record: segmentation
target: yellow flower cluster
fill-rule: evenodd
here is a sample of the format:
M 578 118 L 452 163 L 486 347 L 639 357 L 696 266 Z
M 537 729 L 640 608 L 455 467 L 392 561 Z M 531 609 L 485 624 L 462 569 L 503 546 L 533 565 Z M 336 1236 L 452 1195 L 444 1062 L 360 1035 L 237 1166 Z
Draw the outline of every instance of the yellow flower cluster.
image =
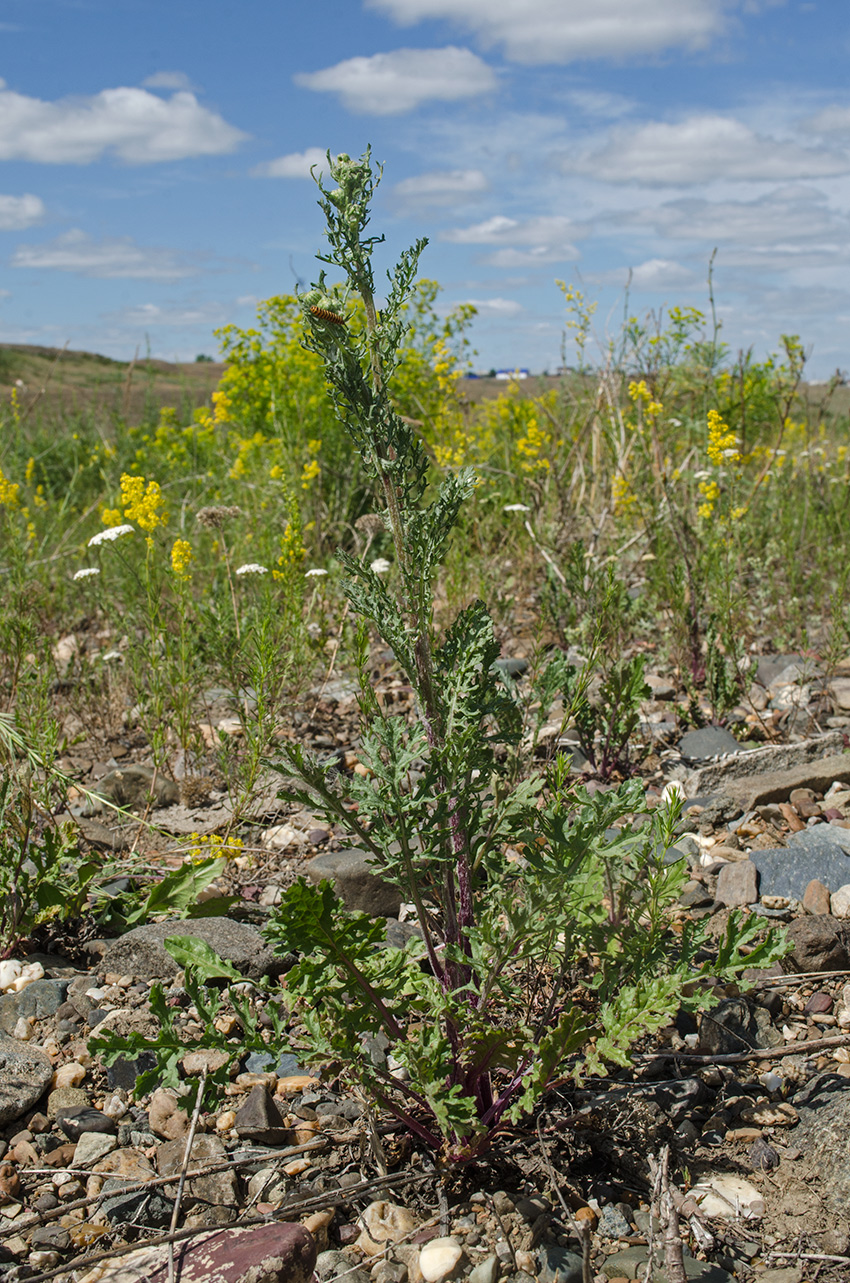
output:
M 193 845 L 189 850 L 188 857 L 192 863 L 196 863 L 208 858 L 224 858 L 228 860 L 234 859 L 242 854 L 244 843 L 239 837 L 231 836 L 226 838 L 216 834 L 201 835 L 195 832 L 190 835 Z
M 10 508 L 14 508 L 18 506 L 19 498 L 20 484 L 11 482 L 0 468 L 0 506 L 4 506 Z
M 718 484 L 715 480 L 702 480 L 699 484 L 699 491 L 703 497 L 703 501 L 698 508 L 698 515 L 700 519 L 707 520 L 713 513 L 716 502 L 720 495 L 720 488 Z
M 189 542 L 183 539 L 177 539 L 172 546 L 171 555 L 172 570 L 179 580 L 187 581 L 191 576 L 191 564 L 194 558 L 193 550 Z
M 281 537 L 281 553 L 277 561 L 279 569 L 273 570 L 273 577 L 278 580 L 290 579 L 293 569 L 300 565 L 307 551 L 302 542 L 300 529 L 296 522 L 290 520 L 287 524 Z
M 159 526 L 167 524 L 167 513 L 163 511 L 164 501 L 159 484 L 153 480 L 146 483 L 144 476 L 132 476 L 125 473 L 120 477 L 121 493 L 121 501 L 124 511 L 124 516 L 127 521 L 135 521 L 141 529 L 150 534 Z M 106 524 L 116 524 L 111 521 Z
M 717 410 L 713 409 L 708 412 L 708 426 L 709 436 L 707 448 L 708 456 L 712 463 L 718 465 L 728 462 L 735 463 L 740 462 L 741 456 L 737 446 L 737 439 Z
M 321 469 L 318 461 L 314 458 L 309 461 L 304 465 L 301 476 L 301 489 L 308 490 L 311 484 L 320 474 Z
M 655 400 L 645 380 L 637 381 L 631 381 L 628 386 L 628 394 L 634 404 L 642 406 L 647 417 L 652 419 L 658 416 L 663 410 L 663 404 L 659 401 Z
M 520 469 L 527 473 L 550 470 L 550 461 L 543 453 L 551 443 L 551 437 L 540 427 L 537 418 L 533 417 L 527 422 L 525 434 L 517 440 L 516 447 Z
M 619 472 L 612 478 L 612 502 L 615 515 L 624 516 L 633 505 L 639 501 L 632 488 L 629 480 L 623 473 Z

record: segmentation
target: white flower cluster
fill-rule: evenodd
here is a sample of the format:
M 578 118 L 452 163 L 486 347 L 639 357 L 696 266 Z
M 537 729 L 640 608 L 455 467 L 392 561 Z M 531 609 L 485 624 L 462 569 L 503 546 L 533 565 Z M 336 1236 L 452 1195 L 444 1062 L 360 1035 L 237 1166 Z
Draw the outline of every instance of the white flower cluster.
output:
M 258 563 L 246 563 L 237 568 L 235 572 L 237 576 L 254 575 L 256 574 L 261 575 L 268 573 L 268 568 Z
M 135 533 L 134 528 L 130 524 L 125 524 L 106 528 L 96 533 L 88 542 L 88 547 L 95 547 L 108 542 L 113 542 L 125 535 Z
M 305 572 L 305 577 L 320 577 L 325 576 L 329 573 L 326 569 L 320 568 L 313 568 Z
M 529 512 L 530 508 L 526 505 L 518 503 L 503 506 L 503 512 Z
M 370 568 L 375 574 L 384 574 L 389 572 L 391 568 L 391 564 L 386 558 L 378 558 L 371 563 Z
M 76 581 L 82 580 L 98 576 L 100 572 L 99 568 L 93 567 L 86 567 L 77 570 L 73 576 L 73 580 Z

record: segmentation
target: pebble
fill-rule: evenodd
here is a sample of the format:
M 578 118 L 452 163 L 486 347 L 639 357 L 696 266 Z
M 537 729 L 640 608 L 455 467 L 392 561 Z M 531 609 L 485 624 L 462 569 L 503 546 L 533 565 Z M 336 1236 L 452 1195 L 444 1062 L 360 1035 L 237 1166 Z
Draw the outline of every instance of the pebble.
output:
M 850 884 L 845 884 L 837 889 L 830 897 L 830 910 L 833 917 L 843 919 L 850 917 Z
M 115 1136 L 97 1132 L 84 1132 L 77 1141 L 72 1166 L 77 1167 L 84 1167 L 92 1165 L 117 1148 L 117 1140 Z
M 78 1087 L 84 1080 L 86 1076 L 86 1068 L 78 1062 L 68 1062 L 57 1069 L 53 1076 L 53 1088 L 58 1089 L 70 1087 Z
M 499 1258 L 494 1254 L 489 1256 L 473 1268 L 468 1277 L 469 1283 L 497 1283 L 500 1270 Z
M 440 1237 L 432 1240 L 421 1249 L 418 1262 L 419 1268 L 425 1283 L 439 1283 L 454 1273 L 464 1256 L 462 1245 L 454 1237 Z
M 759 1218 L 764 1215 L 765 1207 L 764 1200 L 760 1192 L 749 1182 L 739 1177 L 719 1173 L 696 1185 L 690 1191 L 690 1195 L 696 1200 L 703 1215 L 710 1217 L 717 1216 L 725 1219 L 750 1218 Z
M 236 1113 L 232 1110 L 224 1110 L 216 1117 L 216 1130 L 222 1132 L 229 1131 L 234 1127 L 236 1119 Z
M 398 1243 L 416 1230 L 418 1222 L 412 1211 L 404 1206 L 381 1200 L 376 1200 L 369 1204 L 360 1216 L 360 1223 L 363 1228 L 357 1240 L 357 1246 L 368 1256 L 374 1256 L 383 1251 L 384 1245 L 388 1242 Z

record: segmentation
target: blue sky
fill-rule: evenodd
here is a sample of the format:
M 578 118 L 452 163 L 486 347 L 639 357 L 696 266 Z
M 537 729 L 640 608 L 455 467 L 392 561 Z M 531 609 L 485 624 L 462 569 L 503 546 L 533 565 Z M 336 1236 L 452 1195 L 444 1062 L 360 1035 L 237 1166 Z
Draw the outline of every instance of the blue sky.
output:
M 726 342 L 762 354 L 777 347 L 781 332 L 799 333 L 812 352 L 810 373 L 818 378 L 850 365 L 850 11 L 845 0 L 314 0 L 204 0 L 1 0 L 0 16 L 0 341 L 64 344 L 128 360 L 136 351 L 181 360 L 215 351 L 214 326 L 251 323 L 257 301 L 313 279 L 322 226 L 308 167 L 328 149 L 359 154 L 369 142 L 386 168 L 373 219 L 394 255 L 419 234 L 430 238 L 422 273 L 441 281 L 444 306 L 472 300 L 480 310 L 472 334 L 480 365 L 557 366 L 565 313 L 555 278 L 574 282 L 599 303 L 594 325 L 602 340 L 618 326 L 629 269 L 633 312 L 684 304 L 705 307 L 707 260 L 716 246 L 715 291 Z

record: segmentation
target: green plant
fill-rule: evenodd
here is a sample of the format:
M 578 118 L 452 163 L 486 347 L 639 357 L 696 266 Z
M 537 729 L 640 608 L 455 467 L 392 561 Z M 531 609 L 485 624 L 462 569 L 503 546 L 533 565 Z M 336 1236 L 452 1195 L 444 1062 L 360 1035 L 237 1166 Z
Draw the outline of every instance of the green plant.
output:
M 222 872 L 227 861 L 219 856 L 194 860 L 189 860 L 154 883 L 146 894 L 140 885 L 134 884 L 127 890 L 112 894 L 107 887 L 91 887 L 91 898 L 93 909 L 100 923 L 107 929 L 120 933 L 158 917 L 181 918 L 207 917 L 225 914 L 234 901 L 228 897 L 217 897 L 203 901 L 198 898 Z
M 499 648 L 485 604 L 475 601 L 439 636 L 433 621 L 434 582 L 462 505 L 476 485 L 470 469 L 448 474 L 432 492 L 428 457 L 410 425 L 394 411 L 390 389 L 402 346 L 405 306 L 424 241 L 403 254 L 392 273 L 385 308 L 377 309 L 371 257 L 381 238 L 365 234 L 375 180 L 368 151 L 359 161 L 342 155 L 328 164 L 337 189 L 320 188 L 330 249 L 321 260 L 344 272 L 345 285 L 330 287 L 323 276 L 303 297 L 308 346 L 322 357 L 336 410 L 382 496 L 396 563 L 390 584 L 350 553 L 338 554 L 349 575 L 344 588 L 354 609 L 392 649 L 417 698 L 417 717 L 411 722 L 387 715 L 374 696 L 364 662 L 360 667 L 363 732 L 359 755 L 368 775 L 336 780 L 297 744 L 287 749 L 280 769 L 301 783 L 288 791 L 347 829 L 370 852 L 377 867 L 415 905 L 426 968 L 414 949 L 386 948 L 381 924 L 344 911 L 329 885 L 295 884 L 277 909 L 267 932 L 279 949 L 303 955 L 286 979 L 285 994 L 305 1027 L 311 1054 L 338 1062 L 426 1142 L 456 1161 L 480 1151 L 500 1126 L 530 1108 L 551 1083 L 577 1071 L 576 1052 L 600 1071 L 605 1058 L 623 1062 L 630 1044 L 671 1017 L 680 1001 L 683 983 L 709 975 L 710 964 L 697 962 L 698 927 L 672 937 L 664 918 L 685 877 L 684 867 L 665 865 L 663 852 L 672 843 L 675 809 L 648 814 L 639 787 L 627 785 L 601 802 L 571 789 L 562 762 L 547 775 L 512 783 L 509 751 L 521 733 L 518 709 L 493 672 Z M 588 1006 L 575 1001 L 570 986 L 580 979 L 589 941 L 602 923 L 614 982 L 586 977 L 600 999 Z M 757 928 L 735 918 L 720 969 L 738 970 Z M 642 689 L 642 666 L 636 662 L 623 672 L 611 696 L 632 709 Z M 363 1038 L 380 1030 L 395 1060 L 375 1066 L 362 1053 Z M 367 323 L 357 331 L 345 324 L 352 292 L 361 299 Z M 604 829 L 637 817 L 612 850 Z M 509 843 L 521 843 L 525 864 L 510 866 L 503 852 Z M 626 849 L 634 853 L 630 880 L 615 871 Z M 776 936 L 754 949 L 761 958 L 782 951 Z M 631 712 L 606 751 L 621 750 Z
M 0 958 L 9 956 L 33 928 L 48 917 L 67 919 L 79 916 L 85 907 L 89 889 L 102 870 L 100 860 L 83 858 L 72 827 L 57 825 L 46 808 L 39 804 L 26 780 L 17 778 L 10 773 L 0 783 Z

